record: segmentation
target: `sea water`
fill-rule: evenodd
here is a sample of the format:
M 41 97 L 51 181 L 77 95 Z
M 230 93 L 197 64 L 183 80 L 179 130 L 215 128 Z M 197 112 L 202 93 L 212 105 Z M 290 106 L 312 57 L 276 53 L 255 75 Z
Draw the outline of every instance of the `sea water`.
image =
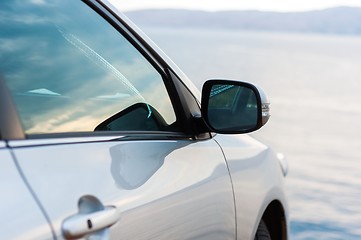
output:
M 276 33 L 241 31 L 193 29 L 166 29 L 165 28 L 142 28 L 188 76 L 200 90 L 205 79 L 216 78 L 239 79 L 255 83 L 263 88 L 268 94 L 271 101 L 271 118 L 267 125 L 251 135 L 269 145 L 276 151 L 285 154 L 289 165 L 289 173 L 286 180 L 286 188 L 290 207 L 291 239 L 361 239 L 361 66 L 361 36 L 344 36 L 286 33 Z

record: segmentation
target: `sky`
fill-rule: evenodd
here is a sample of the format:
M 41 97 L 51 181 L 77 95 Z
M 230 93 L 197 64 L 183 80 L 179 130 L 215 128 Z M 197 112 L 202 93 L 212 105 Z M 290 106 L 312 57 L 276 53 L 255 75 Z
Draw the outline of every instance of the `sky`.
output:
M 222 1 L 217 0 L 213 1 L 209 0 L 108 0 L 115 5 L 122 11 L 126 11 L 150 8 L 174 8 L 191 9 L 211 11 L 228 10 L 256 10 L 267 11 L 288 12 L 316 10 L 339 6 L 350 6 L 361 7 L 361 0 L 220 0 Z

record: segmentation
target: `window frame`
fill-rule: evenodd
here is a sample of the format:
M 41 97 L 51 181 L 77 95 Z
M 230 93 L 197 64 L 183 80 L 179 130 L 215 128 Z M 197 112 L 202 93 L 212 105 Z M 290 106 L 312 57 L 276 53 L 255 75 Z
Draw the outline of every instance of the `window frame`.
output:
M 183 128 L 180 132 L 176 132 L 158 131 L 154 132 L 150 131 L 130 131 L 78 132 L 49 133 L 39 134 L 25 134 L 20 118 L 17 112 L 15 103 L 12 101 L 10 92 L 0 75 L 0 86 L 1 90 L 0 101 L 5 104 L 0 104 L 0 126 L 1 134 L 0 139 L 9 140 L 40 139 L 56 138 L 83 137 L 112 136 L 133 136 L 137 139 L 141 138 L 150 139 L 194 139 L 194 128 L 189 117 L 185 117 L 191 115 L 186 102 L 182 101 L 181 93 L 177 91 L 176 85 L 181 84 L 185 85 L 179 78 L 175 79 L 171 72 L 170 67 L 154 49 L 133 29 L 119 16 L 110 9 L 106 4 L 99 0 L 80 0 L 89 7 L 112 26 L 117 31 L 149 62 L 160 75 L 162 79 L 173 108 L 175 114 L 176 120 Z M 172 81 L 178 81 L 181 83 L 176 83 Z M 188 90 L 192 96 L 191 92 Z M 196 101 L 194 96 L 194 101 Z

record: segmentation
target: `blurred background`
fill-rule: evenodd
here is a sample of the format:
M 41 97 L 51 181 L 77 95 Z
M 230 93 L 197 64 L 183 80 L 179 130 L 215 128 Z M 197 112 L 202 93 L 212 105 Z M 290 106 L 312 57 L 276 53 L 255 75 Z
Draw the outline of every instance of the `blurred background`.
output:
M 271 101 L 272 117 L 266 126 L 252 135 L 286 156 L 289 166 L 289 173 L 286 184 L 290 207 L 291 227 L 291 239 L 361 239 L 361 233 L 361 141 L 361 113 L 360 109 L 361 95 L 361 2 L 344 0 L 312 1 L 279 0 L 235 1 L 230 0 L 216 1 L 184 1 L 138 0 L 131 1 L 115 0 L 113 2 L 147 34 L 188 76 L 200 90 L 204 80 L 212 78 L 224 78 L 245 80 L 261 86 L 268 94 Z

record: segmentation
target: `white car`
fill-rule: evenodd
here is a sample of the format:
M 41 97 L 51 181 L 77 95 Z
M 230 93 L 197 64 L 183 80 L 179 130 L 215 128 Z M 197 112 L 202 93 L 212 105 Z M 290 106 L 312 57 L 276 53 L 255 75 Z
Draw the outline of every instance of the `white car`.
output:
M 285 165 L 279 161 L 271 149 L 246 134 L 262 127 L 269 119 L 269 103 L 264 93 L 252 84 L 233 80 L 210 79 L 203 85 L 202 96 L 187 78 L 146 36 L 112 5 L 104 0 L 1 0 L 0 5 L 0 190 L 0 239 L 208 239 L 288 239 L 288 216 L 284 190 Z

